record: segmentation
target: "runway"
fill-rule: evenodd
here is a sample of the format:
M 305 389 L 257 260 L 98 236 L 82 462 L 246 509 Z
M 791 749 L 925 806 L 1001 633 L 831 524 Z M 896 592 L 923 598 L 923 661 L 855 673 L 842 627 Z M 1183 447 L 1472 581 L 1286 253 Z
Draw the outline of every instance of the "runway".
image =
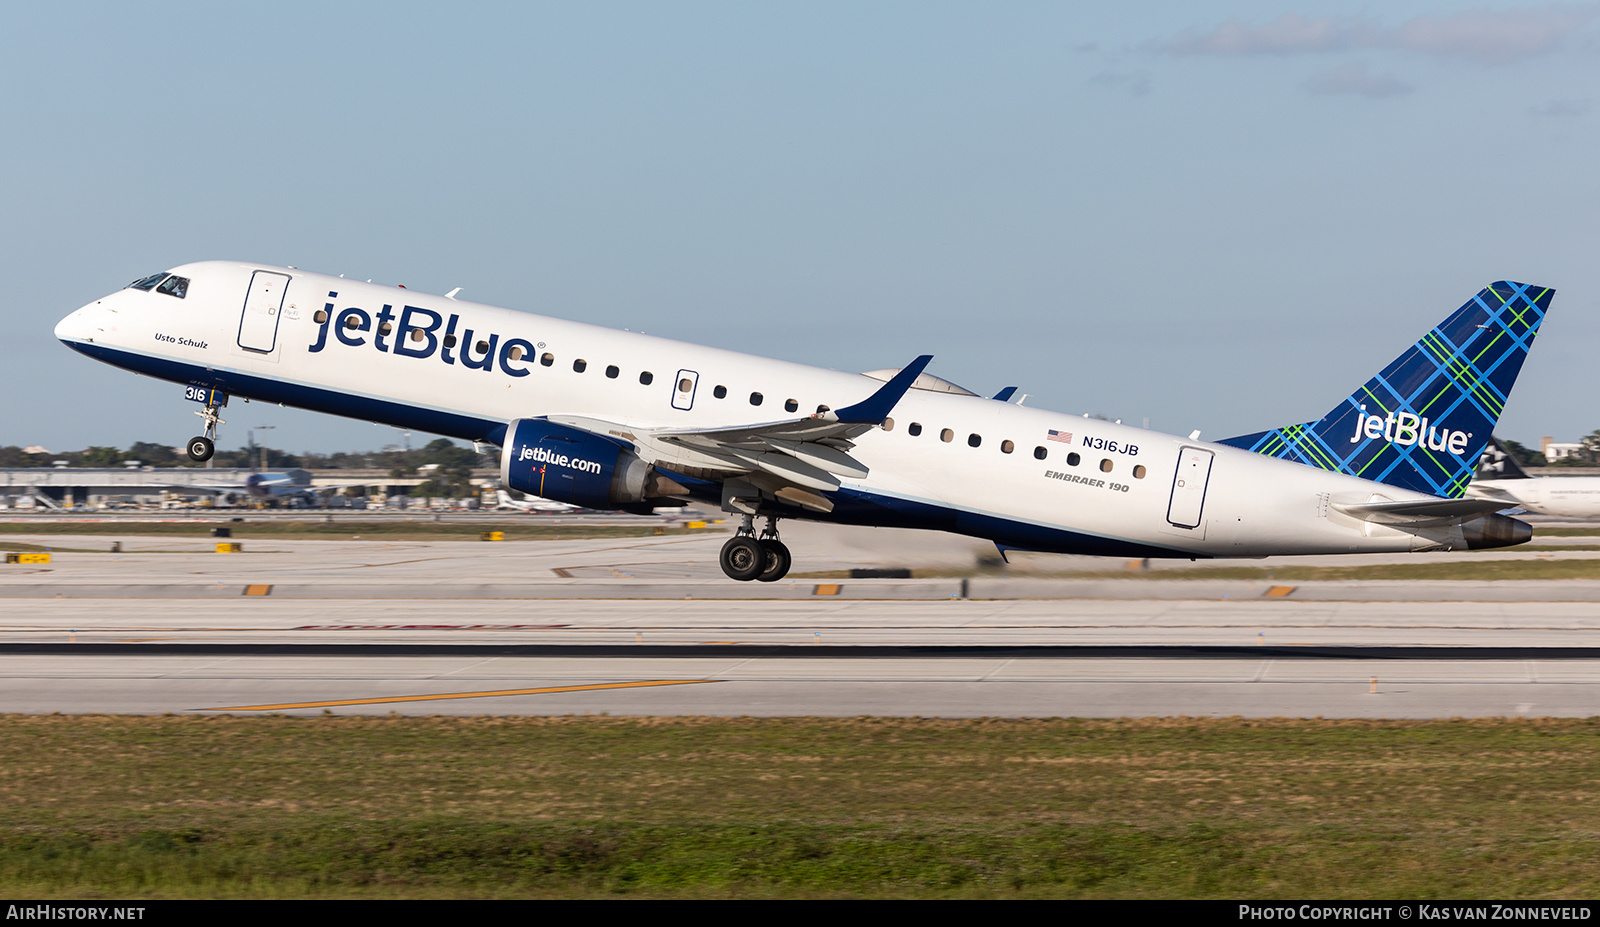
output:
M 1380 718 L 1479 716 L 1591 716 L 1600 702 L 1600 583 L 1276 583 L 1118 579 L 1083 588 L 1013 575 L 1009 594 L 960 581 L 800 581 L 783 590 L 707 577 L 720 536 L 476 544 L 471 542 L 247 541 L 245 555 L 218 555 L 193 540 L 129 537 L 120 555 L 58 553 L 47 570 L 10 569 L 0 577 L 0 710 L 12 712 L 228 712 L 462 714 L 616 714 L 998 716 L 1305 716 Z M 883 565 L 903 556 L 958 561 L 972 556 L 968 540 L 919 537 L 908 554 L 890 533 L 873 531 L 846 544 L 810 537 L 790 546 L 843 555 L 797 562 L 797 570 Z M 706 598 L 719 588 L 776 598 Z M 73 537 L 60 544 L 85 548 L 101 540 Z

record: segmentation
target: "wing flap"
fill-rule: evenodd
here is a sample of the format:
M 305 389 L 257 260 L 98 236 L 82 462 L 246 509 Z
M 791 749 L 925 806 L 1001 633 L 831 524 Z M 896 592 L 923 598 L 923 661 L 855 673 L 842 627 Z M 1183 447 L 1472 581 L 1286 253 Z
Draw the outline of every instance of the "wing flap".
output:
M 748 476 L 765 494 L 818 512 L 831 510 L 832 504 L 822 493 L 839 490 L 841 478 L 858 479 L 868 476 L 869 468 L 848 453 L 859 436 L 882 424 L 931 361 L 932 355 L 921 355 L 862 401 L 844 407 L 798 418 L 722 428 L 639 428 L 579 415 L 550 415 L 549 421 L 630 443 L 641 457 L 653 465 L 694 468 L 726 474 L 728 478 Z

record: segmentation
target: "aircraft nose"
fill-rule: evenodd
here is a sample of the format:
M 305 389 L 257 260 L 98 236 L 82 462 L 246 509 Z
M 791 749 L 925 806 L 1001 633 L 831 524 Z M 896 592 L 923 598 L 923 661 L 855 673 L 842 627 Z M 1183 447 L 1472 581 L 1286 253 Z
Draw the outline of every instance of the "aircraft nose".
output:
M 64 318 L 55 326 L 54 333 L 56 338 L 67 343 L 91 341 L 96 327 L 91 320 L 93 304 L 75 311 Z

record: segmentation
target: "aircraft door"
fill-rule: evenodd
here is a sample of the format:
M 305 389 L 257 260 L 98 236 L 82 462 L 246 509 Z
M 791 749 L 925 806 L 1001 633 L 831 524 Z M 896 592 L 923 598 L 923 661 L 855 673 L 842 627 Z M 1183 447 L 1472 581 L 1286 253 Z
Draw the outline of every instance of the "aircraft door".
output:
M 698 376 L 697 372 L 690 370 L 679 370 L 675 379 L 672 403 L 673 408 L 687 411 L 691 409 L 696 391 Z
M 1197 528 L 1202 522 L 1203 506 L 1214 454 L 1207 450 L 1185 446 L 1181 450 L 1172 490 L 1167 519 L 1170 524 L 1184 528 Z
M 257 270 L 253 275 L 242 312 L 237 342 L 240 347 L 254 352 L 269 353 L 274 351 L 277 331 L 289 279 L 287 275 Z

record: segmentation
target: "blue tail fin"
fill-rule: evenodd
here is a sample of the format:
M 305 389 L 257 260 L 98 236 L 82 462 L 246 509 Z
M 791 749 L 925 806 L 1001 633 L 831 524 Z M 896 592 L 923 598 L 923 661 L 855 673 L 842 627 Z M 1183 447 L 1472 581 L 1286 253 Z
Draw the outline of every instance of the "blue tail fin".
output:
M 1506 281 L 1488 286 L 1320 420 L 1223 440 L 1219 443 L 1391 485 L 1448 498 L 1460 497 L 1470 480 L 1546 312 L 1554 290 Z

